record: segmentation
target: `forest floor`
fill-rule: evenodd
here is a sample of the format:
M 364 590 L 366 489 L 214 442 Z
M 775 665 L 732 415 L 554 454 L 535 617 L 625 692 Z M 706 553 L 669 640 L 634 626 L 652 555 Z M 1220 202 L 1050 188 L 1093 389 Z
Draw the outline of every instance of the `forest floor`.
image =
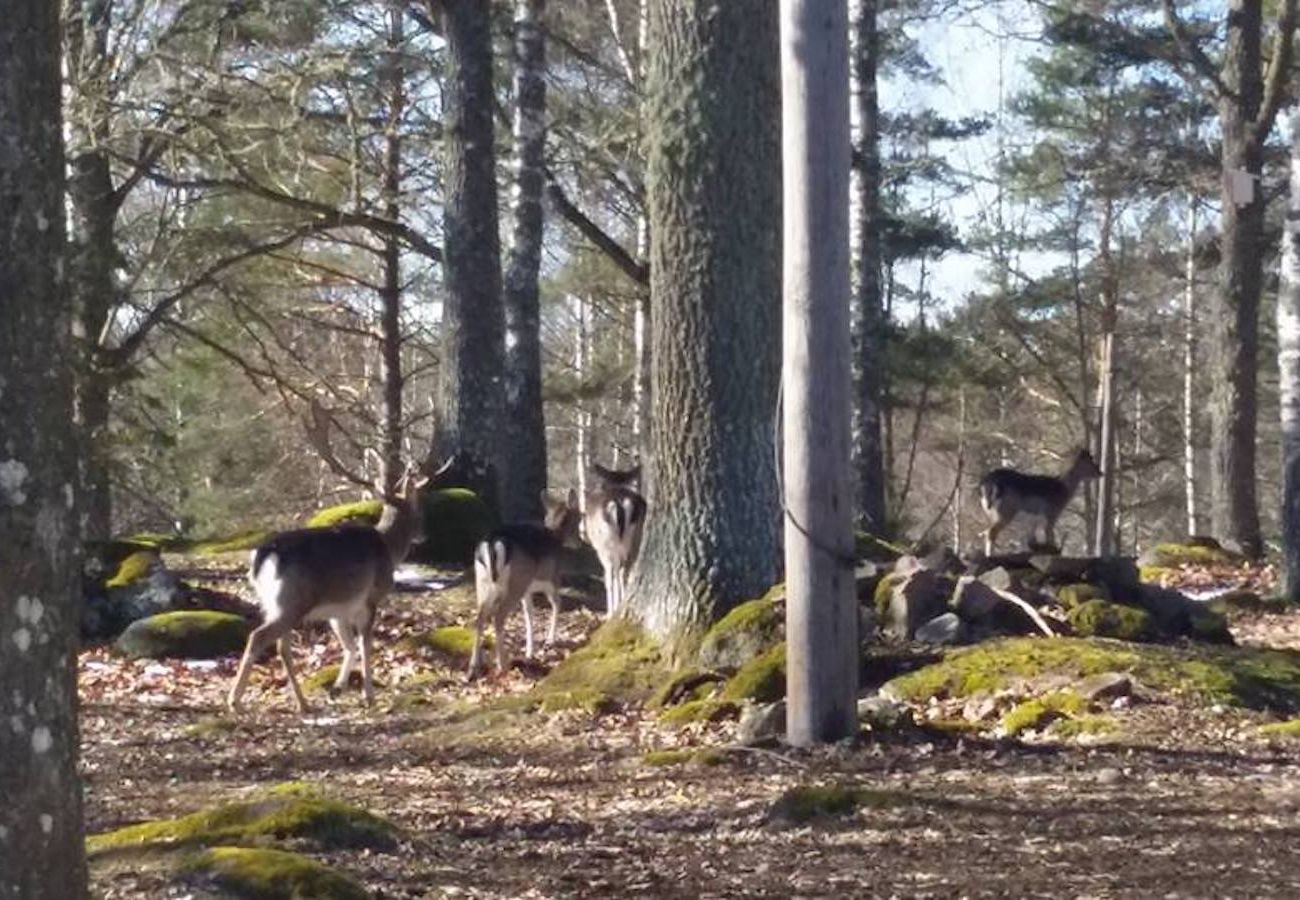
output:
M 258 665 L 245 712 L 233 717 L 221 708 L 236 660 L 199 664 L 125 661 L 98 649 L 81 654 L 82 732 L 88 833 L 185 813 L 285 781 L 314 782 L 338 798 L 392 820 L 402 835 L 394 853 L 351 850 L 314 853 L 380 898 L 622 896 L 672 897 L 797 896 L 1225 897 L 1300 896 L 1300 740 L 1262 736 L 1260 713 L 1154 698 L 1122 712 L 1123 729 L 1098 742 L 974 738 L 913 727 L 813 751 L 733 747 L 731 723 L 669 728 L 642 711 L 531 713 L 508 728 L 466 729 L 465 711 L 530 689 L 546 669 L 583 641 L 600 620 L 582 609 L 562 615 L 562 640 L 535 667 L 467 685 L 462 670 L 397 647 L 401 637 L 437 626 L 471 622 L 469 593 L 463 588 L 433 593 L 401 593 L 390 601 L 378 630 L 378 705 L 367 711 L 354 690 L 335 700 L 317 693 L 314 713 L 304 718 L 293 708 L 278 665 Z M 782 792 L 801 785 L 838 785 L 859 790 L 856 811 L 800 825 L 775 823 L 769 813 Z M 91 887 L 103 898 L 204 897 L 152 869 L 95 865 Z M 1300 612 L 1236 614 L 1233 629 L 1241 643 L 1300 649 Z M 299 638 L 296 657 L 301 674 L 338 658 L 324 631 Z M 717 748 L 706 764 L 649 765 L 646 751 L 684 746 Z M 228 591 L 237 582 L 209 573 Z

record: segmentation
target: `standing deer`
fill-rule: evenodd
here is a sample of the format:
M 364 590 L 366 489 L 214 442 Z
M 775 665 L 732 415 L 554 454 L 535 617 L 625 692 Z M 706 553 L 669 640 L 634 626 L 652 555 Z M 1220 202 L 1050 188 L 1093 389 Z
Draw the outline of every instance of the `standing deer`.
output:
M 622 608 L 629 574 L 638 557 L 647 510 L 646 499 L 631 486 L 640 482 L 641 465 L 622 471 L 608 469 L 597 464 L 592 467 L 600 483 L 587 493 L 584 518 L 585 538 L 595 550 L 603 567 L 606 592 L 607 618 L 616 615 Z
M 985 555 L 992 555 L 997 536 L 1020 513 L 1041 518 L 1044 526 L 1044 536 L 1047 543 L 1055 546 L 1054 528 L 1059 517 L 1083 481 L 1100 477 L 1102 472 L 1088 451 L 1084 449 L 1078 451 L 1068 469 L 1060 477 L 1025 473 L 1009 468 L 994 469 L 985 475 L 979 483 L 981 503 L 992 524 L 985 533 Z
M 293 671 L 290 650 L 292 631 L 303 623 L 328 620 L 345 653 L 334 689 L 346 686 L 358 654 L 358 636 L 365 704 L 373 704 L 371 660 L 373 636 L 378 607 L 393 588 L 395 568 L 404 560 L 413 542 L 421 535 L 420 492 L 429 480 L 409 468 L 392 495 L 385 497 L 382 515 L 376 526 L 345 524 L 330 527 L 287 531 L 272 536 L 253 552 L 250 575 L 265 622 L 250 634 L 227 704 L 232 711 L 238 709 L 253 660 L 273 643 L 277 643 L 287 679 L 301 713 L 309 708 Z
M 488 617 L 492 619 L 496 642 L 495 651 L 497 672 L 505 670 L 505 621 L 517 605 L 522 605 L 525 631 L 525 657 L 532 658 L 534 654 L 533 619 L 533 596 L 538 593 L 545 594 L 552 608 L 547 640 L 551 644 L 555 638 L 558 615 L 558 582 L 561 547 L 577 543 L 580 519 L 577 493 L 571 489 L 564 500 L 557 500 L 544 490 L 541 495 L 545 511 L 544 524 L 518 523 L 501 526 L 477 545 L 474 556 L 477 609 L 475 636 L 468 673 L 471 680 L 476 676 L 482 662 L 483 635 Z

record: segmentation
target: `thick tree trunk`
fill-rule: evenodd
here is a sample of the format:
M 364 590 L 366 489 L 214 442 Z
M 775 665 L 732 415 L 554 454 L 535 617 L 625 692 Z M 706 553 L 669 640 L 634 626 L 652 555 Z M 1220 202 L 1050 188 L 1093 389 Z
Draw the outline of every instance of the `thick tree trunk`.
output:
M 850 430 L 851 351 L 848 327 L 848 184 L 850 167 L 847 21 L 844 0 L 791 0 L 781 4 L 781 37 L 784 245 L 784 303 L 783 330 L 786 614 L 787 670 L 787 732 L 792 745 L 802 746 L 844 738 L 856 730 L 857 614 L 854 592 Z
M 1292 602 L 1300 602 L 1300 110 L 1292 117 L 1292 144 L 1289 203 L 1281 251 L 1281 277 L 1277 305 L 1277 328 L 1281 425 L 1284 481 L 1281 513 L 1282 533 L 1283 595 Z
M 401 245 L 395 238 L 387 237 L 382 245 L 383 279 L 380 293 L 381 309 L 381 343 L 383 398 L 381 453 L 383 464 L 382 482 L 385 493 L 391 496 L 396 490 L 405 468 L 402 450 L 403 432 L 403 389 L 401 312 L 402 308 Z M 404 44 L 403 9 L 400 3 L 387 0 L 388 34 L 384 76 L 387 112 L 384 145 L 383 194 L 384 214 L 389 221 L 400 221 L 402 164 L 401 125 L 405 107 L 405 75 L 401 56 Z
M 649 11 L 647 122 L 652 291 L 652 474 L 649 521 L 631 601 L 632 610 L 653 632 L 666 637 L 700 627 L 745 598 L 759 595 L 777 577 L 779 508 L 775 480 L 773 430 L 778 373 L 780 267 L 780 150 L 774 125 L 779 106 L 776 4 L 699 4 L 683 0 L 651 0 Z
M 76 0 L 67 5 L 66 40 L 66 65 L 75 90 L 68 121 L 70 142 L 73 152 L 68 190 L 72 244 L 69 262 L 70 288 L 75 301 L 75 331 L 80 341 L 75 389 L 75 417 L 82 449 L 81 511 L 85 538 L 103 540 L 111 536 L 112 501 L 108 432 L 111 407 L 112 373 L 106 370 L 99 349 L 109 317 L 117 301 L 114 275 L 118 258 L 115 236 L 118 209 L 108 155 L 107 39 L 112 5 L 106 0 Z
M 479 0 L 441 0 L 430 5 L 441 11 L 446 42 L 443 129 L 445 168 L 443 349 L 437 443 L 444 452 L 463 450 L 494 467 L 499 491 L 504 475 L 502 436 L 504 400 L 504 356 L 501 263 L 495 171 L 493 67 L 490 5 Z
M 62 278 L 65 230 L 58 5 L 40 0 L 11 0 L 0 19 L 0 227 L 0 379 L 0 573 L 0 635 L 4 641 L 0 656 L 0 800 L 0 898 L 7 900 L 74 900 L 87 896 L 81 797 L 76 765 L 78 743 L 75 656 L 78 623 L 80 555 L 76 514 L 77 448 L 73 424 L 72 325 L 74 306 Z
M 1262 551 L 1256 496 L 1256 440 L 1258 317 L 1262 289 L 1264 200 L 1259 179 L 1263 164 L 1263 141 L 1254 121 L 1260 110 L 1264 87 L 1261 65 L 1262 21 L 1261 0 L 1232 0 L 1228 18 L 1228 36 L 1223 65 L 1223 79 L 1231 93 L 1219 100 L 1222 135 L 1222 255 L 1219 290 L 1211 297 L 1212 349 L 1209 362 L 1212 375 L 1212 510 L 1214 533 L 1235 543 L 1247 554 L 1255 557 Z
M 886 473 L 883 453 L 881 410 L 885 379 L 884 322 L 881 293 L 881 164 L 879 150 L 880 128 L 877 88 L 880 49 L 877 26 L 878 0 L 850 0 L 852 148 L 855 157 L 851 181 L 852 329 L 854 343 L 855 395 L 852 441 L 857 481 L 857 518 L 861 528 L 880 535 L 886 530 Z
M 503 512 L 511 520 L 537 519 L 541 514 L 540 493 L 547 485 L 547 450 L 542 399 L 542 372 L 539 293 L 538 283 L 544 227 L 543 211 L 545 123 L 545 36 L 542 24 L 545 0 L 515 0 L 514 73 L 515 104 L 513 134 L 515 143 L 512 235 L 505 277 L 505 335 L 507 460 Z

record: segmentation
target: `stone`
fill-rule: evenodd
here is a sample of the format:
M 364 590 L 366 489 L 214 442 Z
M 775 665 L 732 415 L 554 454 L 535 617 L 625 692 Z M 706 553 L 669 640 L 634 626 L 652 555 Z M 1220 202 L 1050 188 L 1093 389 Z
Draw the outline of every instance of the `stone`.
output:
M 747 704 L 742 709 L 736 732 L 736 741 L 743 746 L 754 746 L 774 742 L 784 735 L 786 723 L 786 705 L 784 700 L 765 704 Z
M 906 703 L 878 694 L 859 699 L 857 703 L 857 718 L 863 725 L 873 731 L 882 731 L 893 730 L 911 721 L 911 710 Z
M 921 565 L 924 569 L 941 574 L 954 575 L 964 572 L 965 563 L 950 547 L 942 546 L 927 554 L 921 561 Z
M 928 570 L 920 570 L 914 572 L 904 580 L 893 587 L 883 625 L 885 636 L 899 640 L 909 639 L 921 625 L 946 612 L 951 589 L 951 582 Z
M 1090 676 L 1079 682 L 1074 688 L 1075 692 L 1090 701 L 1106 700 L 1127 697 L 1131 694 L 1133 686 L 1131 677 L 1125 674 L 1116 672 L 1106 672 Z
M 175 609 L 184 589 L 176 575 L 159 565 L 151 569 L 148 574 L 126 585 L 100 588 L 89 593 L 83 605 L 80 627 L 83 641 L 96 642 L 114 639 L 136 621 Z
M 961 643 L 965 637 L 965 631 L 964 624 L 960 616 L 954 612 L 946 612 L 930 620 L 916 630 L 914 639 L 920 642 L 943 645 L 949 645 Z
M 1006 603 L 997 590 L 980 578 L 968 575 L 959 577 L 951 602 L 952 607 L 963 620 L 970 622 L 976 622 L 988 619 L 998 607 Z
M 149 658 L 211 659 L 241 653 L 252 627 L 243 617 L 229 613 L 209 611 L 175 611 L 160 614 L 136 621 L 119 636 L 115 645 L 118 651 L 132 658 Z

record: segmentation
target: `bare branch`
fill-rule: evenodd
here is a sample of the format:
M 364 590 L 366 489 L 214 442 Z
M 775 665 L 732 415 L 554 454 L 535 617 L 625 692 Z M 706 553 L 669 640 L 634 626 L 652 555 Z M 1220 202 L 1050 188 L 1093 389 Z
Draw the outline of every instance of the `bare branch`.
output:
M 557 212 L 572 225 L 634 282 L 642 286 L 649 286 L 649 267 L 645 262 L 639 261 L 618 242 L 574 205 L 567 197 L 552 173 L 548 169 L 546 173 L 549 198 Z
M 1251 124 L 1252 141 L 1262 147 L 1272 128 L 1288 82 L 1294 45 L 1294 37 L 1297 26 L 1297 0 L 1284 0 L 1277 14 L 1277 23 L 1272 57 L 1266 74 L 1264 98 L 1257 116 Z
M 1231 96 L 1231 91 L 1221 78 L 1218 70 L 1210 59 L 1193 39 L 1178 14 L 1174 0 L 1161 0 L 1166 25 L 1178 46 L 1196 74 L 1211 84 L 1214 96 L 1219 98 Z M 1286 1 L 1293 4 L 1293 0 Z
M 376 486 L 372 481 L 357 474 L 341 462 L 333 452 L 329 435 L 332 418 L 316 399 L 312 398 L 310 404 L 310 419 L 304 419 L 304 426 L 308 441 L 321 459 L 331 471 L 347 481 L 371 491 L 376 491 Z

